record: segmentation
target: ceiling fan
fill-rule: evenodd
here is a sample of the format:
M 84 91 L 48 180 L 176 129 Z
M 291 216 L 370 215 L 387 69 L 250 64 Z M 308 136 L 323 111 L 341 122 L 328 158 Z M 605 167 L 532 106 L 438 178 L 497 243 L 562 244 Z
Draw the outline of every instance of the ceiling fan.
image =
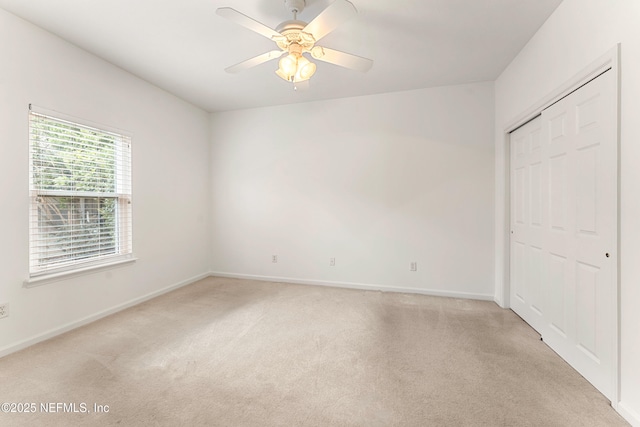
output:
M 372 60 L 325 47 L 316 45 L 317 42 L 336 28 L 342 23 L 357 14 L 357 10 L 352 3 L 346 0 L 336 0 L 325 9 L 309 23 L 297 19 L 297 15 L 302 12 L 306 4 L 306 0 L 284 0 L 285 6 L 293 15 L 293 19 L 282 22 L 275 30 L 229 7 L 218 8 L 216 13 L 221 16 L 247 28 L 272 40 L 277 44 L 278 49 L 270 51 L 229 67 L 224 70 L 230 73 L 236 73 L 280 57 L 279 66 L 276 74 L 283 79 L 294 84 L 294 89 L 298 89 L 295 84 L 309 80 L 316 71 L 316 65 L 304 56 L 305 52 L 313 58 L 347 68 L 365 72 L 371 68 L 373 64 Z

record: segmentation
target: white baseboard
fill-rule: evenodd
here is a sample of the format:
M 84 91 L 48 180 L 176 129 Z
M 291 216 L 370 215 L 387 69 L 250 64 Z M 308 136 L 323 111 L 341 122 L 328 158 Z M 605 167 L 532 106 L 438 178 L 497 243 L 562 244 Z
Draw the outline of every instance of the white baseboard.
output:
M 313 285 L 354 289 L 379 291 L 388 292 L 422 294 L 427 295 L 467 299 L 493 301 L 495 296 L 488 294 L 478 294 L 450 291 L 446 291 L 430 289 L 408 288 L 391 286 L 376 284 L 368 284 L 348 282 L 341 282 L 305 279 L 286 277 L 280 277 L 256 275 L 227 272 L 212 271 L 210 275 L 221 277 L 278 282 L 308 285 Z
M 2 357 L 69 331 L 85 325 L 117 312 L 136 305 L 156 297 L 210 276 L 208 272 L 190 278 L 153 292 L 91 315 L 50 330 L 14 344 L 11 344 L 0 349 L 0 357 Z
M 511 308 L 509 303 L 507 300 L 506 302 L 501 298 L 497 297 L 499 296 L 494 295 L 493 300 L 497 305 L 504 309 L 509 309 Z
M 616 409 L 619 414 L 628 422 L 634 427 L 640 427 L 640 414 L 631 409 L 623 402 L 619 402 Z

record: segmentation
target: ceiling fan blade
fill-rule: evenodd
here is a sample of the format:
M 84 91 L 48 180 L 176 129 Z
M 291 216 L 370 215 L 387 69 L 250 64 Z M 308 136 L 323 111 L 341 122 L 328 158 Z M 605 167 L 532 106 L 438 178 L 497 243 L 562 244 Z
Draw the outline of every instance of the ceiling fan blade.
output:
M 317 46 L 312 49 L 311 54 L 313 58 L 347 68 L 363 72 L 367 72 L 373 66 L 373 60 L 350 54 L 336 50 L 318 46 Z
M 336 0 L 325 9 L 304 28 L 303 32 L 312 34 L 316 41 L 318 41 L 339 26 L 340 24 L 356 15 L 357 11 L 354 5 L 350 2 L 346 0 Z
M 278 50 L 274 50 L 257 56 L 244 61 L 235 65 L 229 67 L 225 69 L 226 72 L 231 73 L 236 73 L 248 69 L 266 62 L 270 60 L 278 58 L 283 55 L 287 51 Z
M 280 36 L 280 33 L 279 33 L 265 25 L 243 14 L 232 8 L 227 7 L 217 8 L 216 13 L 221 16 L 268 38 L 271 39 L 275 36 Z

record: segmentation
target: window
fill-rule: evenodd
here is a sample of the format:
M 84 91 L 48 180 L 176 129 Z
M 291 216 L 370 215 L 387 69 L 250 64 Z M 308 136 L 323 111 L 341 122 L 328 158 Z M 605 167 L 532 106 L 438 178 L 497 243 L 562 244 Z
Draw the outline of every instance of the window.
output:
M 92 267 L 132 258 L 131 201 L 131 140 L 129 136 L 70 121 L 53 112 L 56 117 L 31 107 L 29 115 L 30 169 L 30 278 Z

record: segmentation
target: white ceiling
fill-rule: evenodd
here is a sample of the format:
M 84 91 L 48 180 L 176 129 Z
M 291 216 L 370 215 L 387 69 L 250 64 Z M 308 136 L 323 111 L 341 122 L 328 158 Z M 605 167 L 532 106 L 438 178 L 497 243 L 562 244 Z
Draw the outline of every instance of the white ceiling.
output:
M 290 84 L 275 76 L 278 61 L 272 61 L 238 74 L 225 73 L 224 68 L 273 49 L 276 45 L 268 39 L 226 20 L 215 13 L 217 7 L 232 7 L 272 28 L 291 17 L 280 0 L 0 0 L 1 7 L 138 76 L 210 112 L 283 104 L 492 80 L 496 79 L 562 0 L 351 0 L 359 11 L 357 17 L 345 23 L 321 41 L 324 46 L 373 59 L 373 68 L 365 74 L 317 61 L 317 70 L 307 91 L 294 92 Z M 307 8 L 297 18 L 309 22 L 334 0 L 307 0 Z

